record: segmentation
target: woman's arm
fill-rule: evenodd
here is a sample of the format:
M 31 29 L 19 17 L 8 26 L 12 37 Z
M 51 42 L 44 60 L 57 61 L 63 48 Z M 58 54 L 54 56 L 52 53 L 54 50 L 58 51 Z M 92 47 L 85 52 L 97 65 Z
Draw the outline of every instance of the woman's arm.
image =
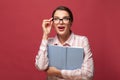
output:
M 48 65 L 47 51 L 47 45 L 48 41 L 43 39 L 40 46 L 38 53 L 36 56 L 35 61 L 36 59 L 35 65 L 39 70 L 43 70 L 47 69 Z
M 47 69 L 48 65 L 47 51 L 48 37 L 50 33 L 52 28 L 52 25 L 53 21 L 52 23 L 52 18 L 48 19 L 44 19 L 42 23 L 43 35 L 42 40 L 38 53 L 36 57 L 36 62 L 35 63 L 36 67 L 40 70 L 44 70 Z

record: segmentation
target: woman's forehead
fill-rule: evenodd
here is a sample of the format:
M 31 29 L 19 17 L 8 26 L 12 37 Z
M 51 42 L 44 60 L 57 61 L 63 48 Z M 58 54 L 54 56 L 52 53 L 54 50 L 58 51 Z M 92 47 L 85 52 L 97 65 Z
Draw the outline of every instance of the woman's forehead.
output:
M 55 14 L 54 15 L 54 16 L 61 17 L 69 16 L 68 12 L 64 10 L 56 10 Z

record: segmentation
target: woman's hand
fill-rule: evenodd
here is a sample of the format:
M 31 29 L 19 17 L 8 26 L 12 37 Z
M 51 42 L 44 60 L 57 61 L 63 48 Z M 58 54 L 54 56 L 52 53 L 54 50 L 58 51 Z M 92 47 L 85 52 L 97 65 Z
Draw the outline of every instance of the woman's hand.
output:
M 47 39 L 49 34 L 50 34 L 52 27 L 52 23 L 53 23 L 52 19 L 54 18 L 49 18 L 51 19 L 44 19 L 42 24 L 43 32 L 43 38 Z
M 47 72 L 47 75 L 50 76 L 56 76 L 62 78 L 61 71 L 58 69 L 54 67 L 49 67 L 46 72 Z

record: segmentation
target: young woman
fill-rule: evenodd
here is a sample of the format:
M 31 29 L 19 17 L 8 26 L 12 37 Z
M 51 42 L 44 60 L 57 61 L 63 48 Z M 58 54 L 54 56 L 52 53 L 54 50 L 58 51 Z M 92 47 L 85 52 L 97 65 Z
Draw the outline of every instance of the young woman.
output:
M 52 18 L 43 20 L 42 26 L 43 30 L 43 35 L 42 40 L 39 51 L 38 50 L 38 55 L 36 57 L 36 64 L 35 62 L 36 67 L 40 70 L 43 70 L 47 72 L 48 76 L 48 80 L 92 80 L 93 76 L 93 70 L 94 68 L 92 54 L 90 50 L 89 43 L 87 37 L 79 35 L 74 34 L 71 29 L 71 28 L 73 21 L 73 17 L 72 13 L 70 9 L 64 6 L 59 6 L 54 10 L 52 14 Z M 49 67 L 48 65 L 49 63 L 47 55 L 47 44 L 50 44 L 62 46 L 73 46 L 80 47 L 84 48 L 84 60 L 81 68 L 80 69 L 70 70 L 60 70 L 55 67 Z M 48 38 L 52 28 L 54 28 L 56 32 L 56 36 L 53 38 Z

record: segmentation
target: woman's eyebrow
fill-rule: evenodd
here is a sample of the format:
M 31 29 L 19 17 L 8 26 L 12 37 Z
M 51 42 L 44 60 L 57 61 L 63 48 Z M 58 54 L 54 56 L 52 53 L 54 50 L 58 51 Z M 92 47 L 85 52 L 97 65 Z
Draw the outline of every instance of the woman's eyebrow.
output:
M 55 16 L 52 18 L 59 18 L 61 17 Z M 70 16 L 65 16 L 62 18 L 68 18 Z

